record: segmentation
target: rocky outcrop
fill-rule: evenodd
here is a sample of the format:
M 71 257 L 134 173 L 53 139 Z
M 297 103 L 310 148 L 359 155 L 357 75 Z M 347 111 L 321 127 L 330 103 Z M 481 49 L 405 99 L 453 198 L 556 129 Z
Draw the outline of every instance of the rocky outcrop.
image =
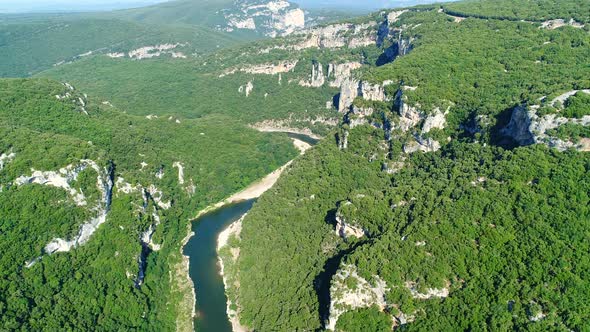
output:
M 96 217 L 92 218 L 81 225 L 77 234 L 72 240 L 67 240 L 60 238 L 55 238 L 46 245 L 43 252 L 47 254 L 52 254 L 56 252 L 67 252 L 75 248 L 88 242 L 93 234 L 106 220 L 107 215 L 110 209 L 111 203 L 113 184 L 113 173 L 114 169 L 112 163 L 103 169 L 95 162 L 91 160 L 81 160 L 79 164 L 66 166 L 58 171 L 33 171 L 33 174 L 29 176 L 21 176 L 15 180 L 15 185 L 19 186 L 32 184 L 47 185 L 64 189 L 79 206 L 86 206 L 87 203 L 81 190 L 71 186 L 81 172 L 89 168 L 94 170 L 97 175 L 97 188 L 101 194 L 98 201 L 91 209 L 96 213 Z M 27 266 L 33 266 L 28 263 Z
M 270 37 L 285 36 L 305 27 L 305 12 L 295 5 L 283 0 L 273 1 L 243 0 L 234 2 L 233 6 L 222 11 L 224 17 L 226 22 L 225 26 L 219 28 L 227 32 L 232 32 L 235 30 L 253 30 Z
M 410 292 L 411 296 L 415 299 L 424 300 L 428 300 L 434 298 L 445 298 L 449 296 L 450 292 L 449 288 L 449 284 L 447 281 L 447 286 L 439 289 L 431 288 L 427 288 L 425 293 L 418 292 L 417 285 L 415 282 L 405 282 L 405 286 Z M 420 243 L 416 246 L 422 246 L 426 244 L 424 244 Z
M 87 115 L 89 114 L 86 109 L 87 103 L 88 105 L 87 95 L 76 92 L 76 90 L 73 86 L 66 82 L 61 84 L 67 89 L 61 94 L 55 95 L 57 100 L 66 101 L 71 101 L 77 108 L 76 110 Z
M 243 221 L 246 216 L 245 214 L 237 221 L 233 223 L 227 228 L 219 234 L 217 241 L 217 248 L 218 258 L 221 269 L 220 273 L 223 279 L 226 295 L 231 289 L 233 294 L 236 294 L 239 287 L 239 283 L 237 275 L 228 272 L 236 264 L 240 254 L 240 247 L 232 247 L 230 244 L 230 238 L 240 242 L 240 237 Z M 240 323 L 239 318 L 240 306 L 237 298 L 228 295 L 226 311 L 232 327 L 232 331 L 248 331 L 248 329 Z
M 352 204 L 349 200 L 341 204 L 336 214 L 336 223 L 335 230 L 337 235 L 345 239 L 350 237 L 361 238 L 367 235 L 365 230 L 354 222 L 350 220 L 346 216 L 346 210 L 352 206 Z
M 339 121 L 334 118 L 325 118 L 321 117 L 313 119 L 314 118 L 294 118 L 290 116 L 288 119 L 280 120 L 267 120 L 253 124 L 250 127 L 262 132 L 282 132 L 305 135 L 313 139 L 321 139 L 321 137 L 313 133 L 311 129 L 305 127 L 301 127 L 302 124 L 314 126 L 312 125 L 321 124 L 330 127 L 334 127 L 338 125 Z
M 559 106 L 563 107 L 563 104 L 571 97 L 575 95 L 580 92 L 586 94 L 590 94 L 590 89 L 586 89 L 582 90 L 572 90 L 562 94 L 557 97 L 550 102 L 550 106 L 555 107 Z
M 373 276 L 373 280 L 372 284 L 362 277 L 358 275 L 356 266 L 352 265 L 344 265 L 333 278 L 330 289 L 330 295 L 331 299 L 330 308 L 330 315 L 326 325 L 326 329 L 334 331 L 339 317 L 345 312 L 361 308 L 368 308 L 375 305 L 382 310 L 386 309 L 387 305 L 385 296 L 390 289 L 385 282 L 378 276 Z M 352 288 L 348 285 L 356 285 Z
M 332 87 L 341 87 L 343 83 L 347 80 L 351 79 L 353 70 L 359 69 L 363 65 L 359 62 L 349 62 L 345 63 L 338 64 L 330 63 L 328 67 L 328 73 L 327 77 L 329 81 L 329 85 Z
M 301 33 L 303 37 L 301 41 L 293 45 L 286 46 L 285 48 L 299 51 L 310 48 L 330 49 L 331 48 L 349 48 L 351 49 L 366 46 L 375 45 L 376 41 L 375 26 L 377 22 L 370 22 L 365 24 L 356 24 L 348 23 L 334 24 L 321 27 L 312 28 Z
M 179 47 L 183 47 L 189 44 L 177 43 L 175 44 L 161 44 L 150 46 L 145 46 L 128 52 L 127 57 L 135 60 L 139 60 L 152 58 L 157 57 L 164 55 L 169 55 L 175 58 L 187 58 L 187 56 L 180 52 L 172 51 Z M 113 58 L 117 58 L 125 56 L 125 54 L 121 53 L 110 53 L 106 55 Z
M 348 148 L 348 140 L 349 134 L 348 130 L 344 130 L 346 129 L 342 130 L 337 134 L 337 143 L 340 150 L 344 150 Z
M 72 187 L 72 183 L 77 182 L 78 175 L 89 167 L 99 169 L 95 162 L 90 160 L 82 160 L 78 165 L 69 165 L 56 171 L 40 171 L 32 169 L 32 175 L 22 175 L 14 181 L 15 185 L 20 186 L 28 184 L 36 184 L 49 186 L 64 189 L 77 206 L 87 206 L 86 198 L 81 189 Z
M 443 114 L 439 108 L 436 108 L 432 114 L 426 117 L 426 118 L 422 127 L 422 132 L 423 134 L 428 133 L 433 129 L 444 129 L 446 124 L 445 112 L 445 114 Z
M 346 113 L 350 108 L 356 98 L 360 97 L 366 100 L 373 101 L 385 101 L 389 99 L 386 96 L 383 84 L 374 84 L 364 81 L 356 81 L 348 79 L 342 83 L 339 99 L 338 111 L 341 113 Z
M 441 146 L 439 142 L 430 138 L 426 139 L 418 135 L 415 135 L 414 138 L 405 143 L 403 147 L 403 151 L 407 154 L 415 153 L 419 151 L 424 152 L 435 152 L 439 150 Z
M 584 24 L 577 22 L 572 18 L 573 19 L 571 19 L 567 21 L 564 19 L 559 19 L 549 20 L 541 23 L 541 25 L 539 28 L 543 29 L 547 29 L 551 30 L 559 28 L 565 26 L 569 26 L 575 28 L 584 28 Z
M 407 10 L 402 10 L 400 11 L 393 11 L 388 14 L 386 20 L 381 25 L 378 31 L 377 44 L 380 48 L 390 42 L 391 42 L 391 46 L 387 47 L 382 55 L 379 59 L 377 65 L 382 65 L 394 61 L 397 57 L 406 55 L 411 50 L 413 39 L 412 37 L 405 37 L 403 33 L 405 29 L 409 29 L 405 26 L 399 27 L 395 24 L 399 21 L 400 16 L 409 11 Z
M 180 162 L 174 162 L 173 165 L 173 167 L 178 169 L 178 181 L 179 185 L 183 185 L 185 183 L 184 176 L 184 167 L 182 163 Z
M 536 114 L 537 107 L 528 107 L 523 105 L 515 107 L 512 111 L 511 119 L 508 125 L 499 132 L 503 135 L 510 137 L 519 145 L 543 144 L 561 151 L 573 148 L 583 151 L 587 151 L 587 141 L 584 139 L 577 143 L 562 140 L 558 138 L 549 136 L 548 131 L 559 127 L 566 124 L 572 124 L 584 126 L 590 126 L 590 116 L 585 116 L 578 119 L 559 117 L 558 114 L 549 114 L 541 117 Z
M 368 123 L 367 118 L 371 116 L 375 111 L 371 108 L 363 108 L 352 106 L 351 111 L 346 114 L 344 122 L 348 124 L 350 129 L 352 129 L 358 126 L 363 125 Z
M 239 93 L 244 93 L 246 96 L 247 97 L 250 95 L 254 88 L 252 81 L 250 81 L 244 86 L 240 86 L 238 90 Z
M 325 78 L 322 64 L 318 62 L 315 62 L 312 64 L 312 68 L 309 80 L 300 80 L 299 84 L 300 86 L 309 87 L 319 87 L 323 86 L 325 82 Z
M 424 114 L 415 107 L 408 104 L 406 95 L 405 97 L 401 88 L 396 94 L 395 103 L 397 107 L 398 113 L 400 117 L 399 123 L 399 127 L 402 131 L 407 132 L 412 128 L 418 125 L 423 118 L 424 118 Z
M 15 159 L 16 155 L 11 148 L 10 151 L 6 153 L 6 152 L 1 154 L 0 157 L 0 171 L 2 171 L 4 169 L 5 165 Z
M 259 64 L 236 68 L 231 68 L 226 70 L 218 76 L 220 78 L 240 72 L 251 74 L 260 75 L 275 75 L 292 71 L 296 66 L 298 62 L 297 60 L 287 60 L 283 61 L 279 61 L 278 63 L 269 63 Z
M 382 170 L 386 173 L 391 175 L 396 173 L 403 169 L 404 165 L 406 164 L 402 161 L 386 161 L 388 162 L 384 162 L 382 166 Z
M 514 108 L 512 112 L 511 119 L 507 127 L 506 127 L 501 130 L 501 134 L 508 136 L 515 140 L 519 145 L 530 145 L 535 143 L 535 138 L 531 130 L 532 123 L 531 118 L 535 116 L 534 113 L 529 115 L 528 109 L 524 106 L 519 106 Z

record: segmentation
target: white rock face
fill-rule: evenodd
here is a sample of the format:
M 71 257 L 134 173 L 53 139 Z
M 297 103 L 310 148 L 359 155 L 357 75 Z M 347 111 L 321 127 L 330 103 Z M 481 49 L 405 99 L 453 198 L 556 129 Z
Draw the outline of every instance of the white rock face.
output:
M 227 257 L 227 259 L 223 259 L 221 255 L 219 255 L 220 251 L 227 246 L 231 238 L 237 238 L 239 241 L 242 228 L 243 219 L 247 216 L 245 215 L 232 224 L 219 234 L 217 241 L 217 248 L 218 258 L 221 269 L 220 273 L 223 279 L 226 294 L 231 289 L 239 289 L 239 281 L 233 276 L 229 276 L 225 271 L 227 266 L 235 264 L 240 254 L 240 248 L 231 248 L 231 257 Z M 229 319 L 232 325 L 232 331 L 239 332 L 244 332 L 249 330 L 240 324 L 239 317 L 240 306 L 236 298 L 235 300 L 228 297 L 226 310 Z
M 229 32 L 239 29 L 255 30 L 269 37 L 285 36 L 305 27 L 305 15 L 304 11 L 286 1 L 266 1 L 242 0 L 234 2 L 234 8 L 229 8 L 222 11 L 226 21 L 226 26 L 222 29 Z
M 547 29 L 551 30 L 559 28 L 565 26 L 569 26 L 575 28 L 583 28 L 584 24 L 577 22 L 576 22 L 573 18 L 568 21 L 561 19 L 549 20 L 542 23 L 540 27 L 542 29 Z
M 425 120 L 422 129 L 422 133 L 427 133 L 431 131 L 433 129 L 444 129 L 446 124 L 446 120 L 445 115 L 439 110 L 441 109 L 436 108 L 433 113 L 433 114 L 428 116 Z
M 555 99 L 551 101 L 550 105 L 554 107 L 555 107 L 558 102 L 562 104 L 563 105 L 570 97 L 575 95 L 579 92 L 590 94 L 590 89 L 586 89 L 584 90 L 573 90 L 565 93 L 555 98 Z
M 10 152 L 1 154 L 0 157 L 0 171 L 4 169 L 5 165 L 12 161 L 13 161 L 16 156 L 16 154 L 11 150 Z
M 329 64 L 328 69 L 328 80 L 332 79 L 329 84 L 332 87 L 341 87 L 343 83 L 347 80 L 351 79 L 353 70 L 359 69 L 363 65 L 359 62 L 347 62 L 349 63 L 333 64 Z
M 396 96 L 396 101 L 398 105 L 398 112 L 400 116 L 399 125 L 400 129 L 405 132 L 416 126 L 424 117 L 423 113 L 419 111 L 416 107 L 410 106 L 407 102 L 407 98 L 403 95 L 403 91 L 400 89 Z
M 441 146 L 439 142 L 431 138 L 425 139 L 419 136 L 415 136 L 413 140 L 411 140 L 404 145 L 403 149 L 406 154 L 414 153 L 420 151 L 425 153 L 430 152 L 435 152 L 439 150 Z
M 14 181 L 15 185 L 20 186 L 28 184 L 37 184 L 50 186 L 64 189 L 78 206 L 83 206 L 87 205 L 86 198 L 80 189 L 74 188 L 71 185 L 72 182 L 76 181 L 79 174 L 87 168 L 95 166 L 94 161 L 82 161 L 82 163 L 78 165 L 69 165 L 57 171 L 39 171 L 32 169 L 32 173 L 30 176 L 22 175 Z
M 344 131 L 343 133 L 338 134 L 338 146 L 340 150 L 344 150 L 347 149 L 348 145 L 348 141 L 349 133 L 348 131 Z
M 361 238 L 366 235 L 365 231 L 360 227 L 349 223 L 341 216 L 336 217 L 337 224 L 335 230 L 337 235 L 343 238 L 353 237 L 357 238 Z
M 362 81 L 360 87 L 361 91 L 361 95 L 365 100 L 376 101 L 386 101 L 385 91 L 384 90 L 383 85 L 379 84 L 372 84 Z
M 285 36 L 291 34 L 299 29 L 303 28 L 305 25 L 305 14 L 303 10 L 298 8 L 288 11 L 282 15 L 276 15 L 273 17 L 275 20 L 273 26 L 274 29 L 277 30 L 276 33 L 271 33 L 268 35 L 274 36 L 279 35 Z
M 162 191 L 152 184 L 147 188 L 146 189 L 146 190 L 149 194 L 153 200 L 161 209 L 166 210 L 170 208 L 171 207 L 171 203 L 170 201 L 166 202 L 163 201 L 163 195 Z
M 405 165 L 406 164 L 402 161 L 388 161 L 383 164 L 382 169 L 382 170 L 388 174 L 394 174 L 402 170 Z
M 71 188 L 71 183 L 76 180 L 79 174 L 84 170 L 90 167 L 97 173 L 97 187 L 101 193 L 101 197 L 92 210 L 96 212 L 97 216 L 81 225 L 79 232 L 73 239 L 69 240 L 58 238 L 54 239 L 46 245 L 44 250 L 48 255 L 57 252 L 67 252 L 76 247 L 85 244 L 100 225 L 106 222 L 106 217 L 110 207 L 113 184 L 111 177 L 111 170 L 101 169 L 93 160 L 81 160 L 78 165 L 69 165 L 57 171 L 33 171 L 32 176 L 21 176 L 15 180 L 15 185 L 19 186 L 33 184 L 47 185 L 64 189 L 73 198 L 77 205 L 82 206 L 87 204 L 84 196 L 80 189 Z
M 140 237 L 140 241 L 154 251 L 158 251 L 161 249 L 162 245 L 160 244 L 156 244 L 153 240 L 153 236 L 155 232 L 157 226 L 159 226 L 161 222 L 161 220 L 159 216 L 158 212 L 154 207 L 154 210 L 152 214 L 153 220 L 154 218 L 154 223 L 150 225 L 148 229 L 144 232 L 142 233 Z
M 247 97 L 250 95 L 254 88 L 252 81 L 250 81 L 244 86 L 240 86 L 239 90 L 239 93 L 245 93 L 246 97 Z
M 330 316 L 326 325 L 327 330 L 335 330 L 336 325 L 339 318 L 343 313 L 360 308 L 367 308 L 376 305 L 382 310 L 386 308 L 385 294 L 390 290 L 385 282 L 378 276 L 374 276 L 375 281 L 373 285 L 358 275 L 356 266 L 352 265 L 344 265 L 334 277 L 330 290 L 331 297 L 330 310 Z M 352 280 L 356 285 L 355 290 L 348 287 L 348 280 Z
M 173 52 L 173 50 L 179 47 L 186 46 L 186 44 L 178 43 L 174 44 L 162 44 L 150 46 L 145 46 L 128 52 L 127 56 L 132 59 L 139 60 L 152 58 L 167 54 L 171 55 L 177 58 L 186 58 L 185 55 L 179 52 Z M 110 57 L 121 57 L 120 54 L 122 53 L 110 53 L 115 56 Z
M 219 75 L 219 78 L 234 74 L 238 72 L 242 72 L 250 74 L 265 75 L 275 75 L 292 71 L 294 69 L 298 62 L 297 60 L 288 60 L 284 61 L 281 61 L 277 63 L 272 63 L 258 64 L 245 67 L 227 69 L 223 73 Z
M 388 100 L 385 94 L 384 88 L 382 84 L 373 84 L 363 81 L 356 81 L 348 79 L 342 83 L 341 88 L 338 109 L 339 113 L 346 113 L 357 97 L 361 97 L 366 100 L 375 101 L 384 101 Z
M 185 181 L 184 180 L 184 167 L 181 162 L 174 162 L 173 165 L 173 167 L 178 168 L 178 181 L 180 185 L 183 185 Z
M 126 55 L 127 54 L 118 52 L 114 52 L 112 53 L 108 53 L 105 55 L 111 58 L 122 58 L 126 56 Z
M 312 70 L 309 81 L 303 80 L 302 79 L 299 83 L 300 86 L 309 87 L 319 87 L 323 86 L 325 82 L 325 78 L 322 64 L 318 62 L 319 63 L 314 63 L 312 66 Z
M 302 41 L 294 45 L 286 47 L 294 50 L 301 50 L 311 48 L 341 48 L 346 47 L 351 49 L 364 46 L 374 45 L 376 42 L 375 26 L 377 22 L 371 22 L 366 24 L 354 24 L 348 23 L 327 25 L 329 26 L 312 28 L 302 32 L 305 37 Z
M 578 143 L 562 140 L 558 138 L 549 136 L 547 132 L 566 124 L 573 124 L 585 126 L 590 126 L 590 114 L 579 119 L 571 118 L 559 117 L 558 114 L 550 114 L 540 117 L 536 114 L 536 107 L 531 107 L 519 106 L 513 110 L 510 123 L 501 132 L 501 133 L 514 139 L 520 145 L 543 144 L 561 151 L 574 148 L 580 151 L 588 151 L 588 138 L 584 138 Z M 554 104 L 557 100 L 565 102 L 569 97 L 575 95 L 570 92 L 555 99 L 552 104 Z
M 228 24 L 229 26 L 238 29 L 256 30 L 256 25 L 254 19 L 250 17 L 243 20 L 240 20 L 236 18 L 233 18 L 229 19 Z
M 134 193 L 140 192 L 142 189 L 140 185 L 133 186 L 129 183 L 126 182 L 124 178 L 120 177 L 118 177 L 115 183 L 115 188 L 117 188 L 117 193 L 131 194 Z
M 446 287 L 439 289 L 428 288 L 425 293 L 421 293 L 417 290 L 415 282 L 406 282 L 405 287 L 409 290 L 411 294 L 414 299 L 426 300 L 434 298 L 444 298 L 448 297 L 450 292 L 448 287 Z
M 370 108 L 360 108 L 352 105 L 351 111 L 345 116 L 345 120 L 348 124 L 350 129 L 354 128 L 361 125 L 367 124 L 368 122 L 366 118 L 371 116 L 374 112 L 374 109 Z
M 360 89 L 359 82 L 353 80 L 347 79 L 341 84 L 341 88 L 339 100 L 338 111 L 341 113 L 346 113 L 352 104 L 354 100 L 360 93 Z
M 389 25 L 396 23 L 399 19 L 400 16 L 405 13 L 409 11 L 407 10 L 403 10 L 399 11 L 393 11 L 387 14 L 387 21 Z

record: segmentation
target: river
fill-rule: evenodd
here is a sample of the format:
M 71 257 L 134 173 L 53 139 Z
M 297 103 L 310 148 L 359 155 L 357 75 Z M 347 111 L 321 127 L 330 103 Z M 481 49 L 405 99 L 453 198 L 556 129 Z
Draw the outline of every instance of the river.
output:
M 225 289 L 217 254 L 217 243 L 219 234 L 230 225 L 238 220 L 251 209 L 257 197 L 273 186 L 280 176 L 282 172 L 290 163 L 289 163 L 242 191 L 233 195 L 227 199 L 204 210 L 192 223 L 192 230 L 195 235 L 188 241 L 183 250 L 183 254 L 189 257 L 189 275 L 194 284 L 196 297 L 196 310 L 197 314 L 194 323 L 195 331 L 204 332 L 231 332 L 232 328 L 227 315 L 227 298 L 225 294 Z M 317 144 L 318 140 L 302 134 L 287 133 L 302 154 L 313 145 Z
M 195 331 L 204 332 L 232 332 L 226 311 L 226 305 L 227 299 L 225 295 L 223 279 L 220 275 L 220 269 L 216 252 L 217 240 L 219 233 L 246 213 L 252 207 L 254 199 L 233 204 L 227 205 L 201 216 L 193 222 L 192 228 L 195 234 L 184 248 L 184 254 L 190 257 L 189 274 L 195 285 L 197 308 L 197 316 L 195 320 Z

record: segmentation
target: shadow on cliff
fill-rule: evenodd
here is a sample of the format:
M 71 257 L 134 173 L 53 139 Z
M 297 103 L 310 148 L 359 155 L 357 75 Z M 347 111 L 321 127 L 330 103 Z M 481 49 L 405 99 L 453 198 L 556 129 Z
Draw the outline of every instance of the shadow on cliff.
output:
M 516 140 L 512 136 L 508 135 L 506 131 L 509 126 L 514 111 L 516 107 L 512 107 L 501 112 L 495 116 L 495 123 L 489 130 L 490 140 L 490 144 L 501 147 L 505 149 L 510 150 L 516 148 L 520 146 Z
M 460 128 L 459 139 L 464 139 L 472 141 L 480 141 L 487 142 L 492 145 L 501 147 L 505 149 L 510 150 L 520 146 L 516 140 L 510 135 L 510 125 L 513 113 L 517 106 L 506 109 L 495 116 L 493 121 L 489 121 L 492 125 L 490 126 L 483 121 L 476 111 L 473 112 L 461 123 Z
M 335 255 L 327 259 L 322 270 L 314 279 L 314 287 L 318 296 L 319 310 L 318 312 L 321 326 L 317 331 L 325 331 L 327 321 L 330 315 L 330 306 L 331 300 L 330 291 L 331 281 L 336 274 L 342 262 L 343 258 L 355 251 L 360 246 L 368 242 L 368 240 L 362 241 L 357 241 L 349 243 L 345 240 L 345 246 L 349 246 L 346 248 L 340 249 Z M 337 209 L 329 210 L 324 219 L 326 223 L 335 227 L 336 223 L 336 217 Z

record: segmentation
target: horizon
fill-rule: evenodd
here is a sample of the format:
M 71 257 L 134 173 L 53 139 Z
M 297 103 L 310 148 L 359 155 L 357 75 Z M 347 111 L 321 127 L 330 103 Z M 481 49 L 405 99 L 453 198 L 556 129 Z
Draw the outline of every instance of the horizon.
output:
M 59 12 L 107 11 L 142 7 L 171 1 L 169 0 L 4 0 L 0 5 L 0 13 L 7 14 L 44 13 Z M 386 8 L 405 7 L 420 4 L 435 3 L 435 0 L 367 0 L 361 3 L 356 0 L 290 0 L 305 9 L 331 9 L 374 10 Z

